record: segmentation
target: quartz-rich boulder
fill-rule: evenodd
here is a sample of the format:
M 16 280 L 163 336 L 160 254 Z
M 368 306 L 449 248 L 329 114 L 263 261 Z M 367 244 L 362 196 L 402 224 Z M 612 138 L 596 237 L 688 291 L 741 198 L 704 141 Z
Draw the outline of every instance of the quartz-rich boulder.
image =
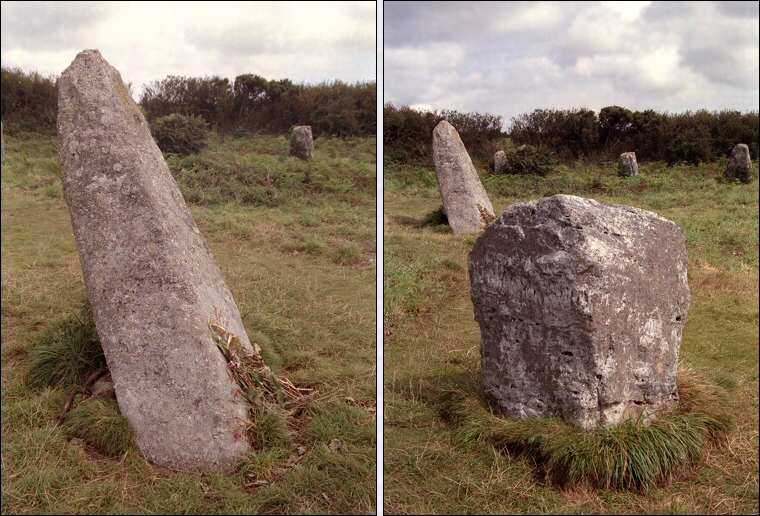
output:
M 436 173 L 443 203 L 448 219 L 449 224 L 455 234 L 479 232 L 486 228 L 494 217 L 493 207 L 482 184 L 463 143 L 455 128 L 444 119 L 433 130 L 433 152 Z
M 507 162 L 506 153 L 502 150 L 500 150 L 495 153 L 494 158 L 494 174 L 501 174 L 505 173 Z
M 638 167 L 635 152 L 627 152 L 620 155 L 619 164 L 618 175 L 622 177 L 630 177 L 634 176 L 638 174 Z
M 481 327 L 481 353 L 485 392 L 497 410 L 510 418 L 529 418 L 552 414 L 585 429 L 592 429 L 599 423 L 612 427 L 632 416 L 652 417 L 657 411 L 668 410 L 679 400 L 676 382 L 681 338 L 690 303 L 684 233 L 680 227 L 654 213 L 627 206 L 600 203 L 575 196 L 559 195 L 509 206 L 476 241 L 468 259 L 475 318 Z
M 290 155 L 306 160 L 314 157 L 314 147 L 311 126 L 298 126 L 293 129 L 291 136 L 290 151 Z
M 61 180 L 80 256 L 87 291 L 121 411 L 134 428 L 139 451 L 153 463 L 174 469 L 207 473 L 230 471 L 250 448 L 243 431 L 248 415 L 247 405 L 235 399 L 236 383 L 230 375 L 224 358 L 215 343 L 208 323 L 213 320 L 238 336 L 246 349 L 252 349 L 232 296 L 151 134 L 147 123 L 116 70 L 94 49 L 80 52 L 59 79 L 58 148 Z
M 726 179 L 733 181 L 738 179 L 744 183 L 748 183 L 751 182 L 751 160 L 748 144 L 737 144 L 732 151 L 725 173 Z

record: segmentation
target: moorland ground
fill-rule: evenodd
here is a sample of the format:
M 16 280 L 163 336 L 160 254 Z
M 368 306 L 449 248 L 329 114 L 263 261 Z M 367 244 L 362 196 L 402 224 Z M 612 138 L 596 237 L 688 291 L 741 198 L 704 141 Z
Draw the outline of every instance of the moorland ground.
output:
M 710 164 L 666 166 L 663 162 L 641 163 L 638 177 L 617 178 L 615 163 L 580 163 L 558 166 L 546 176 L 493 175 L 478 167 L 497 216 L 507 205 L 560 193 L 583 196 L 607 203 L 619 203 L 653 211 L 677 223 L 685 231 L 691 304 L 681 346 L 682 367 L 694 371 L 725 392 L 735 425 L 719 446 L 708 445 L 700 460 L 675 472 L 668 482 L 642 492 L 593 488 L 583 484 L 561 489 L 544 478 L 530 460 L 504 452 L 486 439 L 462 439 L 459 426 L 453 424 L 445 393 L 480 376 L 480 334 L 469 295 L 467 257 L 477 235 L 454 235 L 447 225 L 429 225 L 441 203 L 433 168 L 387 160 L 384 165 L 384 507 L 388 514 L 540 514 L 621 513 L 654 514 L 758 513 L 758 175 L 755 163 L 753 184 L 729 184 L 720 180 L 726 160 Z
M 74 440 L 66 428 L 55 424 L 72 387 L 30 388 L 23 379 L 29 367 L 29 353 L 48 328 L 78 314 L 86 296 L 78 254 L 58 174 L 56 138 L 32 133 L 6 134 L 2 179 L 2 513 L 243 513 L 372 513 L 376 511 L 376 148 L 375 138 L 318 139 L 315 143 L 316 158 L 307 162 L 288 157 L 289 140 L 283 136 L 250 135 L 239 138 L 212 136 L 210 146 L 194 156 L 166 156 L 171 169 L 239 307 L 248 335 L 260 344 L 270 368 L 299 386 L 318 390 L 291 428 L 295 437 L 273 439 L 263 450 L 248 457 L 233 475 L 205 475 L 174 472 L 150 465 L 132 445 L 111 456 L 89 443 Z

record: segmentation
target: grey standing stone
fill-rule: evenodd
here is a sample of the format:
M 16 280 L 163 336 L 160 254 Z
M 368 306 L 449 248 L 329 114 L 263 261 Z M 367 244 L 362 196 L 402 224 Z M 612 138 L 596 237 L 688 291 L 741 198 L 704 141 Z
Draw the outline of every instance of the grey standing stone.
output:
M 292 131 L 290 147 L 290 155 L 306 160 L 314 157 L 314 147 L 311 126 L 297 126 Z
M 247 421 L 247 406 L 234 398 L 236 386 L 207 325 L 212 319 L 237 335 L 247 350 L 251 348 L 237 306 L 150 132 L 148 124 L 126 88 L 119 73 L 94 49 L 80 52 L 59 79 L 58 147 L 61 179 L 80 256 L 87 291 L 121 411 L 134 428 L 138 449 L 148 460 L 167 468 L 205 473 L 229 472 L 250 447 L 246 439 L 235 438 Z
M 634 176 L 638 174 L 638 167 L 635 152 L 627 152 L 620 155 L 618 175 L 622 177 L 630 177 Z
M 502 150 L 500 150 L 495 153 L 494 158 L 494 172 L 497 174 L 501 174 L 505 173 L 506 166 L 507 162 L 506 153 Z
M 627 206 L 602 203 L 574 196 L 559 195 L 509 206 L 476 241 L 468 260 L 475 317 L 481 328 L 481 354 L 485 393 L 499 412 L 514 419 L 554 415 L 584 429 L 592 429 L 599 423 L 612 427 L 635 415 L 652 419 L 658 411 L 669 411 L 678 401 L 677 377 L 681 338 L 690 303 L 684 233 L 680 227 L 654 213 Z
M 748 144 L 737 144 L 733 149 L 725 173 L 726 179 L 733 181 L 738 179 L 744 183 L 748 183 L 751 182 L 751 160 Z
M 455 234 L 479 232 L 486 228 L 495 217 L 492 205 L 460 137 L 454 127 L 443 119 L 433 130 L 433 151 L 436 174 L 443 203 L 449 224 Z

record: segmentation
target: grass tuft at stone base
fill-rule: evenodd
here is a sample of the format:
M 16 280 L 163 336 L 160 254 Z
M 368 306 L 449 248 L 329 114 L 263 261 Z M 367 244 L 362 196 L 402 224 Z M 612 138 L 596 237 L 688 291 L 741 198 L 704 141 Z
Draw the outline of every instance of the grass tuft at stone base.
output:
M 119 412 L 117 401 L 113 398 L 90 398 L 77 404 L 63 423 L 64 432 L 70 437 L 80 438 L 103 454 L 110 456 L 116 456 L 124 454 L 130 449 L 135 449 L 134 438 L 134 432 L 130 424 Z
M 34 346 L 28 354 L 29 368 L 26 374 L 26 384 L 33 388 L 81 386 L 87 376 L 96 370 L 105 358 L 93 317 L 89 302 L 85 301 L 78 313 L 56 320 L 35 336 Z
M 480 375 L 472 375 L 441 391 L 444 420 L 458 427 L 457 438 L 462 443 L 478 440 L 487 442 L 503 452 L 526 458 L 534 463 L 538 474 L 553 485 L 563 488 L 582 484 L 591 488 L 645 491 L 668 481 L 678 471 L 697 462 L 709 446 L 717 445 L 733 427 L 729 401 L 723 390 L 681 363 L 678 382 L 681 401 L 677 409 L 650 424 L 635 418 L 615 428 L 599 428 L 586 432 L 557 418 L 543 418 L 512 420 L 495 415 L 491 410 L 484 395 Z

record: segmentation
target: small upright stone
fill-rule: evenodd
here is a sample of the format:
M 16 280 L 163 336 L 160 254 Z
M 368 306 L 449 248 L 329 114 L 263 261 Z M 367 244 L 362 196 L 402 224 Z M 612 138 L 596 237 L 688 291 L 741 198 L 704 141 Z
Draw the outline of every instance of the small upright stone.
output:
M 677 381 L 680 342 L 690 303 L 684 233 L 680 227 L 654 213 L 627 206 L 599 203 L 593 200 L 565 194 L 509 206 L 475 242 L 468 261 L 475 317 L 481 328 L 481 356 L 485 393 L 499 412 L 510 418 L 557 416 L 588 431 L 600 424 L 613 427 L 632 417 L 653 418 L 658 412 L 670 410 L 678 400 Z
M 506 153 L 502 150 L 500 150 L 495 153 L 494 158 L 494 174 L 504 174 L 505 172 L 507 162 Z
M 297 126 L 292 131 L 290 147 L 290 155 L 306 160 L 310 159 L 314 157 L 314 147 L 311 126 Z
M 635 152 L 627 152 L 620 155 L 618 175 L 622 177 L 630 177 L 638 175 L 638 167 Z
M 455 129 L 449 122 L 442 120 L 433 131 L 433 151 L 436 174 L 443 203 L 449 224 L 455 234 L 481 232 L 495 219 L 492 205 L 460 137 Z
M 237 306 L 150 132 L 148 124 L 125 87 L 119 72 L 95 49 L 80 52 L 58 80 L 58 157 L 64 196 L 69 209 L 87 291 L 121 412 L 135 430 L 137 448 L 150 461 L 170 469 L 207 473 L 230 472 L 250 448 L 244 432 L 249 408 L 235 396 L 237 386 L 209 328 L 212 320 L 238 336 L 245 349 L 252 351 Z
M 725 178 L 730 181 L 739 180 L 744 183 L 748 183 L 751 182 L 751 168 L 752 168 L 749 148 L 747 144 L 737 144 L 733 149 L 725 173 Z

